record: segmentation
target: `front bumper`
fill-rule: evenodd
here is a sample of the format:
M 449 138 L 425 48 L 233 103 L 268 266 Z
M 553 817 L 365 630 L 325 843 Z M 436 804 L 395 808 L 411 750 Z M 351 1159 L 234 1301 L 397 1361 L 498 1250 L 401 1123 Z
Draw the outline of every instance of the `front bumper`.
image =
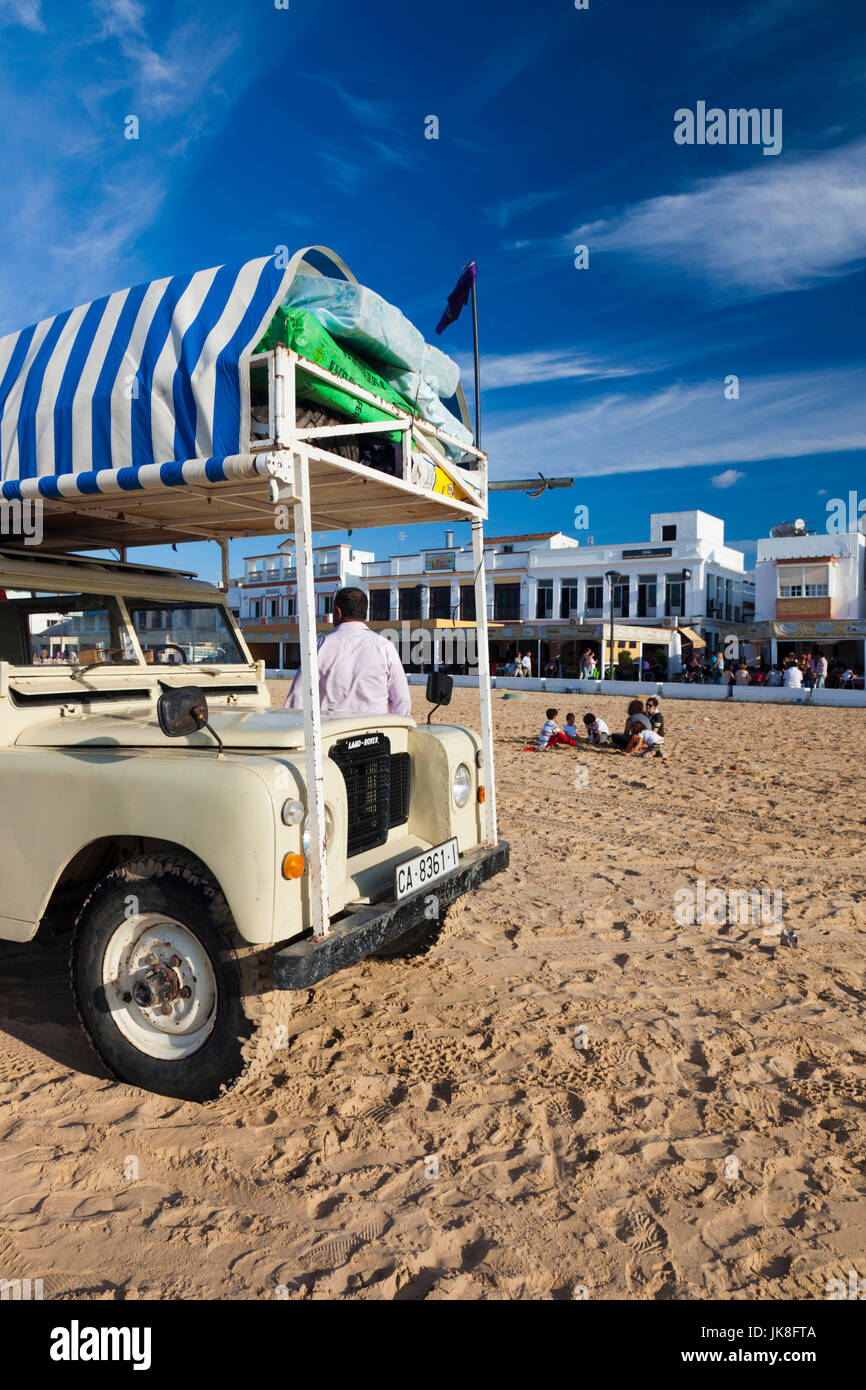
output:
M 436 894 L 441 909 L 509 866 L 510 848 L 506 842 L 501 842 L 494 848 L 477 848 L 462 855 L 457 869 L 418 893 L 399 901 L 386 901 L 364 906 L 334 922 L 328 936 L 318 942 L 309 935 L 277 952 L 275 958 L 275 987 L 281 989 L 298 989 L 309 988 L 328 976 L 364 958 L 404 934 L 427 917 L 426 905 L 430 894 Z

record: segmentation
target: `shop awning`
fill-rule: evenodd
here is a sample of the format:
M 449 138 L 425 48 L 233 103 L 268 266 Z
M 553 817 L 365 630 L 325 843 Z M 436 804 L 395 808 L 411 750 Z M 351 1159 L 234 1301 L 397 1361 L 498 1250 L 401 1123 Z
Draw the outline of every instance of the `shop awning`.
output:
M 696 632 L 692 629 L 687 627 L 678 627 L 677 630 L 683 638 L 690 642 L 695 649 L 700 649 L 706 646 L 704 639 Z

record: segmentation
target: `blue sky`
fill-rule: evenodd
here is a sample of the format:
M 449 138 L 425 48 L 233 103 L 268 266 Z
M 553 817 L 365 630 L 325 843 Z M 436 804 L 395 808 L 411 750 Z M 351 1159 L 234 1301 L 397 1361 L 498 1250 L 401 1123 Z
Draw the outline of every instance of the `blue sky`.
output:
M 435 6 L 320 0 L 167 2 L 0 0 L 0 170 L 5 234 L 0 269 L 0 334 L 127 284 L 317 242 L 337 249 L 359 278 L 399 305 L 429 337 L 464 262 L 478 261 L 485 443 L 494 479 L 544 472 L 575 475 L 575 486 L 531 502 L 520 494 L 493 498 L 489 533 L 571 528 L 575 504 L 586 504 L 595 541 L 643 539 L 650 511 L 700 506 L 725 518 L 728 538 L 746 543 L 789 516 L 823 527 L 827 497 L 866 494 L 863 338 L 866 312 L 866 27 L 862 3 L 787 0 L 691 7 L 668 1 L 594 0 L 582 11 L 570 0 L 439 0 Z M 766 156 L 760 145 L 677 145 L 674 112 L 697 104 L 782 109 L 782 152 Z M 354 533 L 355 544 L 385 554 L 441 541 L 439 528 Z M 470 396 L 471 324 L 467 313 L 437 341 L 463 364 Z M 179 562 L 215 578 L 216 546 L 181 547 Z M 268 549 L 259 539 L 234 544 L 232 560 Z M 138 141 L 122 138 L 130 113 L 141 121 Z M 589 268 L 574 268 L 576 245 L 589 247 Z M 439 117 L 439 140 L 424 139 L 429 115 Z M 724 397 L 728 376 L 739 377 L 739 400 Z M 161 547 L 140 557 L 172 564 Z

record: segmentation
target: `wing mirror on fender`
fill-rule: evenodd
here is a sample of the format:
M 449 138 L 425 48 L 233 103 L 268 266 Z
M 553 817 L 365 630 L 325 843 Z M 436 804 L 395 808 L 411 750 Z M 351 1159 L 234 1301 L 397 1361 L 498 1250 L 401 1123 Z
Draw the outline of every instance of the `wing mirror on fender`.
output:
M 440 707 L 450 704 L 453 687 L 453 678 L 447 673 L 440 671 L 432 671 L 428 676 L 426 691 L 426 699 L 434 706 L 428 714 L 427 723 L 431 722 L 433 713 Z
M 187 736 L 206 727 L 217 743 L 221 756 L 223 747 L 222 741 L 208 722 L 208 707 L 206 697 L 201 689 L 195 686 L 173 687 L 160 682 L 162 692 L 157 702 L 157 714 L 159 725 L 166 737 L 174 738 Z

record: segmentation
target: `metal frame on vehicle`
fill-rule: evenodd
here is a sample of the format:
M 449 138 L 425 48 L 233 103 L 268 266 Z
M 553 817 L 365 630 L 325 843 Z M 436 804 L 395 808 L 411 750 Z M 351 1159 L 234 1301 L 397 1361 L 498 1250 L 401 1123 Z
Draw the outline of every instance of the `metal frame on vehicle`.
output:
M 252 358 L 252 365 L 268 364 L 270 438 L 224 463 L 222 481 L 209 478 L 203 458 L 181 463 L 186 486 L 167 486 L 158 465 L 140 470 L 138 491 L 122 493 L 122 512 L 117 512 L 120 491 L 110 469 L 101 474 L 99 490 L 89 497 L 74 493 L 44 501 L 47 548 L 62 537 L 66 550 L 87 546 L 215 539 L 225 547 L 230 536 L 262 534 L 263 516 L 273 521 L 275 507 L 285 505 L 295 537 L 310 844 L 310 902 L 314 938 L 329 936 L 327 865 L 324 840 L 323 738 L 318 695 L 317 637 L 314 604 L 313 536 L 316 531 L 450 520 L 470 521 L 472 532 L 483 770 L 485 844 L 492 848 L 498 843 L 493 752 L 484 535 L 487 512 L 487 456 L 468 445 L 281 346 Z M 330 426 L 317 430 L 298 430 L 295 423 L 296 371 L 310 372 L 346 393 L 373 404 L 388 417 L 386 424 Z M 477 499 L 429 491 L 407 477 L 413 451 L 425 450 L 448 475 L 448 459 L 441 447 L 445 441 L 459 445 L 471 459 L 478 482 Z M 334 453 L 327 448 L 331 438 L 378 431 L 399 431 L 403 437 L 404 477 L 393 477 Z M 38 496 L 38 478 L 21 482 L 21 494 Z M 111 542 L 100 527 L 107 521 L 111 526 Z
M 483 524 L 487 514 L 486 455 L 478 449 L 461 445 L 475 462 L 480 485 L 478 502 L 462 501 L 422 489 L 405 477 L 392 479 L 328 451 L 327 444 L 331 438 L 356 434 L 361 429 L 383 432 L 383 424 L 334 426 L 299 431 L 296 427 L 296 372 L 300 367 L 353 396 L 368 401 L 391 417 L 387 427 L 401 430 L 403 437 L 404 476 L 414 441 L 428 448 L 433 440 L 460 443 L 447 434 L 379 399 L 364 389 L 302 359 L 284 347 L 253 358 L 253 364 L 267 358 L 269 387 L 269 428 L 272 436 L 265 444 L 281 456 L 272 497 L 292 508 L 298 592 L 298 614 L 310 846 L 311 919 L 314 937 L 323 938 L 329 934 L 327 859 L 324 834 L 324 787 L 321 715 L 319 704 L 313 556 L 313 497 L 321 507 L 323 495 L 311 481 L 311 463 L 318 465 L 317 483 L 330 494 L 324 498 L 332 530 L 399 521 L 434 521 L 457 515 L 471 522 L 473 552 L 483 770 L 485 842 L 491 848 L 497 844 L 497 829 L 487 628 L 487 608 Z M 399 514 L 383 517 L 383 508 L 375 508 L 368 521 L 363 497 L 358 496 L 371 474 L 394 491 Z M 339 497 L 331 501 L 334 487 L 339 487 Z M 396 499 L 401 493 L 406 500 L 402 506 Z M 406 502 L 413 512 L 406 517 Z

